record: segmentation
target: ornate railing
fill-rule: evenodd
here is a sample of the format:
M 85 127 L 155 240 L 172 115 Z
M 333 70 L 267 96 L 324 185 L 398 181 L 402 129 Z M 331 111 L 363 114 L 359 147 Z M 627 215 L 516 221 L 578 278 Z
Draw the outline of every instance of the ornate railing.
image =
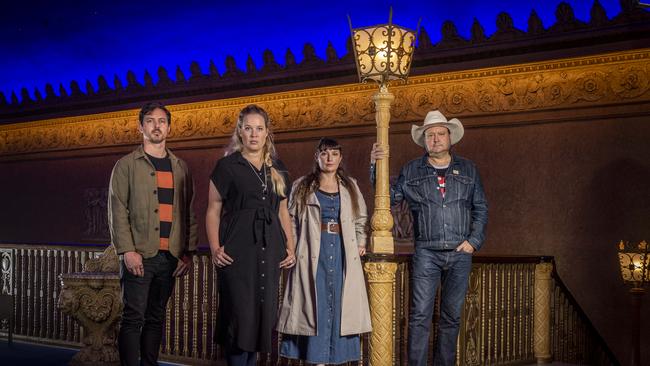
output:
M 21 340 L 77 347 L 81 346 L 80 340 L 83 336 L 83 329 L 76 324 L 69 316 L 63 314 L 57 307 L 57 302 L 60 289 L 57 279 L 59 273 L 80 272 L 85 262 L 102 252 L 103 248 L 92 246 L 60 246 L 38 245 L 0 245 L 0 251 L 5 258 L 10 258 L 12 268 L 7 277 L 3 276 L 3 281 L 11 281 L 11 285 L 6 288 L 13 288 L 14 302 L 14 338 Z
M 477 257 L 470 277 L 469 286 L 463 313 L 463 319 L 457 358 L 461 364 L 468 365 L 503 364 L 519 361 L 535 361 L 533 340 L 534 298 L 535 269 L 537 258 L 497 259 Z
M 597 365 L 620 365 L 618 361 L 582 310 L 568 289 L 557 274 L 554 267 L 553 277 L 555 282 L 555 286 L 552 292 L 551 309 L 552 313 L 551 338 L 552 352 L 555 360 L 567 363 Z
M 618 362 L 584 314 L 566 287 L 554 271 L 547 271 L 550 291 L 545 296 L 549 299 L 547 308 L 536 308 L 536 297 L 540 288 L 540 269 L 554 268 L 552 258 L 536 257 L 477 257 L 474 262 L 464 309 L 457 356 L 457 365 L 477 365 L 523 363 L 535 363 L 540 344 L 535 332 L 539 321 L 550 323 L 550 333 L 542 336 L 550 341 L 549 350 L 553 361 L 595 365 L 617 365 Z M 68 316 L 63 314 L 56 306 L 61 285 L 56 280 L 60 273 L 80 272 L 86 261 L 99 255 L 104 250 L 103 246 L 77 246 L 67 245 L 45 246 L 0 244 L 0 255 L 11 258 L 10 267 L 3 272 L 3 289 L 14 290 L 14 333 L 17 340 L 80 347 L 84 331 Z M 195 265 L 191 273 L 177 281 L 174 294 L 169 303 L 161 353 L 163 359 L 184 363 L 209 364 L 220 358 L 222 351 L 213 341 L 213 325 L 216 321 L 217 293 L 215 273 L 207 253 L 203 252 L 195 258 Z M 408 330 L 409 284 L 409 254 L 395 256 L 398 267 L 394 288 L 395 298 L 394 327 L 395 348 L 393 357 L 396 365 L 407 365 L 406 341 Z M 271 354 L 262 355 L 259 365 L 302 364 L 279 358 L 277 348 Z M 362 338 L 363 359 L 359 364 L 368 365 L 367 335 Z M 429 341 L 432 349 L 435 341 L 435 335 L 433 331 Z M 436 304 L 434 324 L 438 316 L 438 309 Z

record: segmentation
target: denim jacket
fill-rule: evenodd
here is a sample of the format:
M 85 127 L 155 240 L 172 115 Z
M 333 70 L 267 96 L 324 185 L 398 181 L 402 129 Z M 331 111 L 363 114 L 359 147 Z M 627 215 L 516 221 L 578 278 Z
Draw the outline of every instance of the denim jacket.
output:
M 428 163 L 427 155 L 411 161 L 403 167 L 396 183 L 390 187 L 391 205 L 399 203 L 406 200 L 412 213 L 414 230 L 414 241 L 416 246 L 426 247 L 436 250 L 447 250 L 454 249 L 466 239 L 478 251 L 484 242 L 488 215 L 488 206 L 479 174 L 473 162 L 452 153 L 452 159 L 446 173 L 445 188 L 446 193 L 444 199 L 437 189 L 437 176 L 435 168 Z M 371 178 L 374 183 L 374 171 L 371 171 Z

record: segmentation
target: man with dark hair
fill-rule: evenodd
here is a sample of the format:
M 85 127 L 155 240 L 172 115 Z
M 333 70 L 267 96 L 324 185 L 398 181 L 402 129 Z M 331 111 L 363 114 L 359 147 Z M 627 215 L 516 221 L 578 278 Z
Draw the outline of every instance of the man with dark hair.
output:
M 170 131 L 171 115 L 165 106 L 159 103 L 148 103 L 140 110 L 138 130 L 143 135 L 143 144 L 117 162 L 113 170 L 110 182 L 108 206 L 109 224 L 112 244 L 121 258 L 121 279 L 124 307 L 118 341 L 121 365 L 157 365 L 167 302 L 171 295 L 176 277 L 182 276 L 190 271 L 197 240 L 197 226 L 192 208 L 193 196 L 193 182 L 186 163 L 166 149 L 166 139 Z
M 144 120 L 146 115 L 150 114 L 152 112 L 156 109 L 159 109 L 165 113 L 169 127 L 171 124 L 171 113 L 162 103 L 158 102 L 149 102 L 143 106 L 139 113 L 139 119 L 140 125 L 143 125 Z
M 455 364 L 456 347 L 461 315 L 472 265 L 472 253 L 480 249 L 484 240 L 487 221 L 487 203 L 478 171 L 474 163 L 451 152 L 451 146 L 460 141 L 464 133 L 464 128 L 458 119 L 447 120 L 443 114 L 436 110 L 428 113 L 422 126 L 413 125 L 411 133 L 414 142 L 425 149 L 425 155 L 406 164 L 402 169 L 396 184 L 391 187 L 391 203 L 397 203 L 406 200 L 412 213 L 414 230 L 414 251 L 412 259 L 411 288 L 411 303 L 409 319 L 408 354 L 410 366 L 423 366 L 427 364 L 428 342 L 437 287 L 441 285 L 440 315 L 434 361 L 434 365 L 451 366 Z M 375 144 L 371 154 L 371 178 L 374 182 L 374 164 L 376 159 L 386 158 L 388 152 Z

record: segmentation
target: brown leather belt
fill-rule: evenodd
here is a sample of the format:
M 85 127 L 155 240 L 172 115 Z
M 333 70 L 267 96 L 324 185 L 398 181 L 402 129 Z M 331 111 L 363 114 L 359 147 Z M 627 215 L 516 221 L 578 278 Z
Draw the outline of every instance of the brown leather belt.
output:
M 337 233 L 341 233 L 341 229 L 339 224 L 336 222 L 328 222 L 326 223 L 322 223 L 321 226 L 321 231 L 330 233 L 332 234 Z

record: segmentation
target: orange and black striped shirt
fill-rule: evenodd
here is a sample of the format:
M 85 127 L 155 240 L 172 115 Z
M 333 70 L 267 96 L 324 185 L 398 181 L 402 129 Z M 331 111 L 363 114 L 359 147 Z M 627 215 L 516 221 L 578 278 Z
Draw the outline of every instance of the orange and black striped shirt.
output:
M 174 190 L 174 185 L 171 161 L 169 157 L 161 158 L 157 158 L 147 154 L 147 156 L 153 165 L 156 171 L 157 189 L 157 193 L 159 205 L 156 211 L 159 214 L 160 220 L 159 232 L 160 236 L 160 250 L 169 250 L 169 240 L 172 223 L 172 219 Z

